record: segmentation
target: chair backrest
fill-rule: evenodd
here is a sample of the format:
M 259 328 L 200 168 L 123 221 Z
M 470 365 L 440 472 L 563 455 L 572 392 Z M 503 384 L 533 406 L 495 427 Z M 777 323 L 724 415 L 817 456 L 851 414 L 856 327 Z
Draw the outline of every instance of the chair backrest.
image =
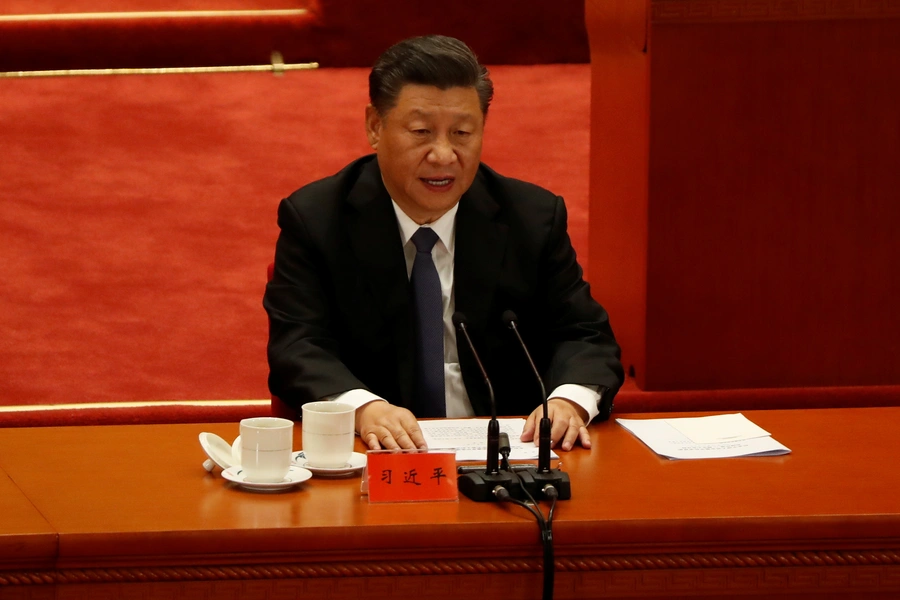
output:
M 280 398 L 272 394 L 271 399 L 271 412 L 272 416 L 279 417 L 296 421 L 301 421 L 301 412 L 293 408 L 280 399 Z
M 290 406 L 278 397 L 272 394 L 271 399 L 271 412 L 272 416 L 279 417 L 299 421 L 301 417 L 301 415 L 299 411 Z M 267 282 L 272 280 L 274 269 L 274 263 L 270 263 L 267 268 Z

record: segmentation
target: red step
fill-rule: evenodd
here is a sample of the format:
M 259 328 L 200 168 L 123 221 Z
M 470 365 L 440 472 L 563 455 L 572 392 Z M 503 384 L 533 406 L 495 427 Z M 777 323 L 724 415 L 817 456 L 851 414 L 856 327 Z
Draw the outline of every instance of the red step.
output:
M 404 0 L 130 0 L 6 0 L 0 7 L 0 71 L 148 67 L 226 66 L 269 63 L 271 53 L 277 49 L 288 63 L 317 62 L 324 67 L 368 67 L 382 51 L 395 42 L 410 36 L 437 33 L 454 36 L 466 41 L 486 64 L 531 64 L 586 63 L 589 59 L 583 0 L 559 0 L 551 4 L 537 0 L 455 0 L 443 3 L 414 3 Z
M 13 0 L 0 7 L 0 71 L 150 67 L 226 66 L 268 64 L 272 51 L 279 50 L 294 62 L 309 62 L 315 59 L 308 40 L 308 32 L 319 21 L 319 6 L 315 0 L 193 0 L 187 3 L 170 0 L 133 0 L 113 4 L 108 0 L 64 0 L 56 2 L 28 2 Z

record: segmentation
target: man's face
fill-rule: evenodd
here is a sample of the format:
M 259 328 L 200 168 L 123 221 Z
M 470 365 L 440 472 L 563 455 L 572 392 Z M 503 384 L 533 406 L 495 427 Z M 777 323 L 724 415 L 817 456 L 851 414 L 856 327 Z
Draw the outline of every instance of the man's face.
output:
M 381 116 L 371 104 L 366 111 L 366 125 L 369 142 L 376 151 L 384 183 L 391 196 L 406 214 L 419 224 L 433 222 L 454 206 L 473 181 L 480 162 L 484 127 L 484 118 L 475 88 L 457 87 L 444 90 L 432 86 L 408 84 L 402 88 L 394 107 Z

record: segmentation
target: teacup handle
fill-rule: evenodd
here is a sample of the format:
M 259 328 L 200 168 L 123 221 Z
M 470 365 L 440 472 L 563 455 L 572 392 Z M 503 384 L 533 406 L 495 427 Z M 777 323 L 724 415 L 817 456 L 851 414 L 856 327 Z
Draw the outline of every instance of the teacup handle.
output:
M 241 436 L 239 435 L 234 441 L 231 447 L 231 452 L 234 465 L 239 466 L 241 465 Z

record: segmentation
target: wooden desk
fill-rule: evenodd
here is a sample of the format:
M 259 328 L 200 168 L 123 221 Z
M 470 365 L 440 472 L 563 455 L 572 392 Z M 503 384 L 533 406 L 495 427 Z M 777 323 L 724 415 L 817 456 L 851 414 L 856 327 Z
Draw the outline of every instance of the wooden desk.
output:
M 53 569 L 57 542 L 56 532 L 6 474 L 0 469 L 0 582 L 3 578 L 3 569 Z M 0 454 L 0 467 L 2 467 L 2 454 Z M 0 597 L 4 591 L 0 584 Z
M 18 554 L 0 543 L 0 598 L 57 597 L 187 598 L 215 593 L 217 597 L 448 598 L 479 594 L 483 597 L 540 598 L 541 562 L 537 528 L 531 516 L 519 507 L 469 502 L 370 506 L 359 493 L 359 479 L 311 481 L 295 492 L 273 495 L 247 493 L 202 470 L 198 432 L 210 430 L 230 440 L 238 434 L 237 423 L 0 430 L 0 464 L 10 479 L 0 479 L 5 506 L 10 480 L 46 522 L 33 515 L 24 528 L 46 536 L 48 524 L 58 535 L 58 547 L 40 549 L 46 567 L 17 565 Z M 794 452 L 782 457 L 686 461 L 661 460 L 615 422 L 592 426 L 594 448 L 563 454 L 564 468 L 572 474 L 573 500 L 559 503 L 554 529 L 556 553 L 556 598 L 769 596 L 774 597 L 896 597 L 900 589 L 900 447 L 895 430 L 900 408 L 745 412 Z M 0 540 L 14 522 L 0 517 Z M 55 581 L 53 586 L 20 582 Z

